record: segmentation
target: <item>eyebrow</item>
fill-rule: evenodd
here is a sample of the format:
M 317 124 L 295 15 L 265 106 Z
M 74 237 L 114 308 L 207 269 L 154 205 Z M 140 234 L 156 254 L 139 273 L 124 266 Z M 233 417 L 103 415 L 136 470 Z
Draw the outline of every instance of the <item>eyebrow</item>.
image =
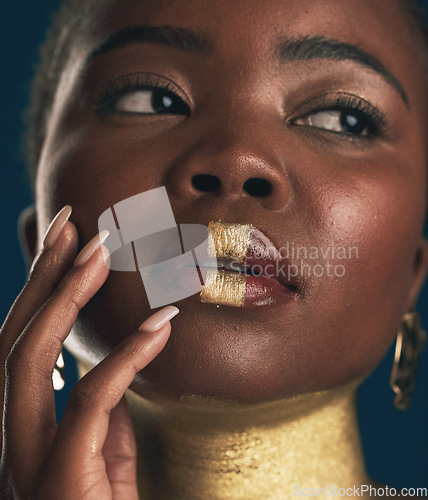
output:
M 395 88 L 409 109 L 409 102 L 408 97 L 401 83 L 384 65 L 379 59 L 357 46 L 352 44 L 320 36 L 314 37 L 302 37 L 294 39 L 282 38 L 276 46 L 275 55 L 280 62 L 306 61 L 314 59 L 324 59 L 340 61 L 349 60 L 357 63 L 381 75 L 383 79 Z M 184 28 L 167 25 L 161 26 L 142 25 L 128 27 L 113 34 L 89 55 L 84 66 L 85 70 L 96 57 L 109 51 L 135 43 L 148 43 L 170 47 L 200 56 L 211 56 L 214 51 L 214 43 L 209 37 L 191 30 Z
M 352 44 L 320 36 L 314 37 L 305 37 L 294 39 L 282 39 L 278 44 L 275 51 L 277 59 L 281 62 L 308 61 L 314 59 L 325 59 L 338 61 L 349 60 L 357 63 L 378 73 L 390 84 L 397 90 L 404 102 L 407 108 L 409 108 L 409 102 L 408 97 L 401 83 L 384 65 L 379 59 L 357 46 Z
M 213 51 L 213 43 L 205 36 L 185 28 L 176 27 L 167 25 L 163 26 L 156 26 L 144 25 L 142 26 L 131 26 L 124 29 L 113 34 L 100 46 L 93 51 L 89 56 L 86 62 L 85 67 L 89 65 L 95 57 L 111 50 L 124 47 L 133 43 L 148 43 L 172 47 L 190 53 L 203 56 L 211 55 Z

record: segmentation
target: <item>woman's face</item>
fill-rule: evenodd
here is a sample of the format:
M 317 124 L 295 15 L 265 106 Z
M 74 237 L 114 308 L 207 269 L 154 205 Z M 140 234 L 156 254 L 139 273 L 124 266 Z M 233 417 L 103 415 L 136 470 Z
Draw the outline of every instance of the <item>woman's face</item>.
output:
M 414 304 L 423 270 L 421 229 L 423 225 L 426 183 L 425 176 L 426 101 L 425 82 L 411 26 L 397 3 L 389 0 L 272 0 L 263 3 L 257 0 L 123 0 L 106 3 L 104 15 L 97 15 L 88 34 L 74 44 L 74 50 L 60 82 L 39 167 L 37 186 L 37 212 L 40 237 L 56 211 L 69 202 L 82 246 L 97 232 L 99 215 L 119 201 L 157 187 L 166 187 L 177 224 L 208 224 L 213 220 L 254 225 L 284 252 L 288 247 L 290 261 L 299 267 L 298 291 L 291 301 L 250 308 L 222 307 L 189 299 L 177 303 L 182 313 L 173 320 L 172 336 L 163 352 L 143 371 L 133 389 L 142 394 L 154 393 L 169 396 L 201 395 L 250 402 L 275 399 L 309 391 L 330 388 L 368 374 L 378 364 L 394 338 L 402 314 Z M 81 313 L 68 345 L 80 359 L 95 363 L 151 313 L 139 273 L 112 271 L 104 287 Z M 206 190 L 194 182 L 197 174 L 215 176 L 220 182 Z M 243 187 L 247 179 L 263 179 L 269 190 L 259 192 Z M 119 43 L 104 44 L 112 34 L 137 26 L 140 30 L 127 30 Z M 307 255 L 291 256 L 292 246 L 307 249 Z

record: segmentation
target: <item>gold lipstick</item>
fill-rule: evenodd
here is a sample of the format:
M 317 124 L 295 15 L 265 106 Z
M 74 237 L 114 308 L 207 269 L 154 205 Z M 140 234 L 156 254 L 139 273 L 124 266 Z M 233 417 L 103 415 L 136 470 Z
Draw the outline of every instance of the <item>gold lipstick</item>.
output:
M 210 221 L 208 228 L 208 251 L 210 256 L 219 259 L 223 259 L 234 260 L 238 262 L 243 262 L 247 252 L 254 227 L 250 225 L 245 225 L 225 223 L 220 221 Z M 200 298 L 201 302 L 236 307 L 242 307 L 244 303 L 247 276 L 243 273 L 234 272 L 223 269 L 216 269 L 212 270 L 208 270 L 205 277 L 205 282 L 200 293 Z
M 236 307 L 243 307 L 246 288 L 246 275 L 244 274 L 233 273 L 223 269 L 218 269 L 216 270 L 208 270 L 206 275 L 205 282 L 200 293 L 201 302 Z
M 219 259 L 233 259 L 242 263 L 246 255 L 254 227 L 250 225 L 245 225 L 225 223 L 220 221 L 211 221 L 208 226 L 208 239 L 209 243 L 208 250 L 210 256 Z

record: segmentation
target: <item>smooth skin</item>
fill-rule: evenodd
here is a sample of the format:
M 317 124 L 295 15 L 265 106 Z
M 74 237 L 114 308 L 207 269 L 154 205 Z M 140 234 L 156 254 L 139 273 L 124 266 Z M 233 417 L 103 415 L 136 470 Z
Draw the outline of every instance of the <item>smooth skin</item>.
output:
M 426 205 L 426 82 L 412 28 L 395 1 L 327 0 L 271 0 L 269 6 L 257 0 L 226 0 L 132 1 L 110 2 L 105 17 L 100 16 L 76 44 L 57 93 L 38 170 L 36 214 L 26 218 L 25 229 L 31 254 L 35 254 L 50 219 L 67 202 L 75 209 L 52 253 L 42 253 L 35 273 L 8 318 L 2 334 L 2 357 L 8 359 L 3 474 L 20 487 L 24 498 L 34 484 L 48 488 L 51 483 L 61 489 L 38 492 L 45 498 L 76 498 L 76 493 L 101 498 L 96 488 L 109 488 L 113 498 L 122 498 L 103 470 L 102 446 L 108 429 L 115 438 L 115 416 L 129 430 L 124 405 L 113 411 L 136 373 L 153 360 L 133 381 L 131 388 L 141 396 L 174 399 L 193 394 L 247 403 L 266 401 L 333 387 L 364 377 L 378 364 L 393 341 L 402 314 L 415 305 L 426 272 L 428 257 L 427 242 L 421 237 Z M 98 216 L 120 200 L 159 186 L 166 186 L 177 223 L 207 224 L 214 219 L 258 226 L 280 248 L 290 240 L 307 247 L 345 246 L 359 248 L 359 258 L 346 262 L 346 278 L 306 277 L 299 299 L 283 307 L 243 310 L 182 301 L 171 339 L 166 345 L 169 327 L 148 338 L 133 334 L 150 311 L 138 273 L 107 273 L 99 255 L 82 268 L 70 270 L 79 242 L 88 242 L 96 232 Z M 126 100 L 103 116 L 94 110 L 104 87 L 128 74 L 158 75 L 187 107 L 189 113 L 149 114 L 120 112 Z M 357 45 L 378 58 L 401 83 L 408 97 L 408 106 L 395 88 L 377 73 L 351 61 L 317 60 L 281 63 L 274 57 L 277 38 L 321 35 Z M 98 55 L 84 74 L 84 60 L 112 34 L 127 27 L 146 24 L 192 29 L 214 42 L 209 57 L 161 45 L 137 43 Z M 328 129 L 318 113 L 327 95 L 334 104 L 339 96 L 356 96 L 380 110 L 388 126 L 366 140 Z M 53 397 L 50 376 L 63 342 L 74 322 L 67 346 L 87 366 L 106 359 L 79 382 L 58 431 L 53 427 Z M 250 195 L 242 189 L 245 180 L 256 177 L 266 179 L 273 191 L 263 198 Z M 191 183 L 195 174 L 218 176 L 222 187 L 214 192 L 203 192 Z M 97 470 L 93 478 L 84 474 L 88 460 Z M 135 495 L 135 485 L 125 473 L 124 485 Z M 92 297 L 75 322 L 77 311 Z

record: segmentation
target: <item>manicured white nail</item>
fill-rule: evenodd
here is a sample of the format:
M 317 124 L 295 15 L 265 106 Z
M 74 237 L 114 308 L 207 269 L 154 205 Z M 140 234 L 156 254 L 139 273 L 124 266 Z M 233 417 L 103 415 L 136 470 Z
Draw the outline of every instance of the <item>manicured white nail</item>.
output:
M 43 248 L 46 249 L 52 248 L 59 236 L 64 226 L 69 219 L 71 215 L 72 211 L 72 207 L 70 205 L 66 205 L 59 211 L 50 224 L 45 234 L 42 245 Z
M 84 265 L 92 256 L 97 249 L 102 245 L 110 234 L 108 230 L 103 230 L 88 242 L 86 246 L 83 248 L 76 258 L 74 262 L 75 267 Z
M 154 332 L 158 330 L 174 317 L 180 312 L 178 308 L 174 306 L 167 306 L 162 309 L 158 311 L 151 316 L 140 325 L 139 330 L 146 332 Z

